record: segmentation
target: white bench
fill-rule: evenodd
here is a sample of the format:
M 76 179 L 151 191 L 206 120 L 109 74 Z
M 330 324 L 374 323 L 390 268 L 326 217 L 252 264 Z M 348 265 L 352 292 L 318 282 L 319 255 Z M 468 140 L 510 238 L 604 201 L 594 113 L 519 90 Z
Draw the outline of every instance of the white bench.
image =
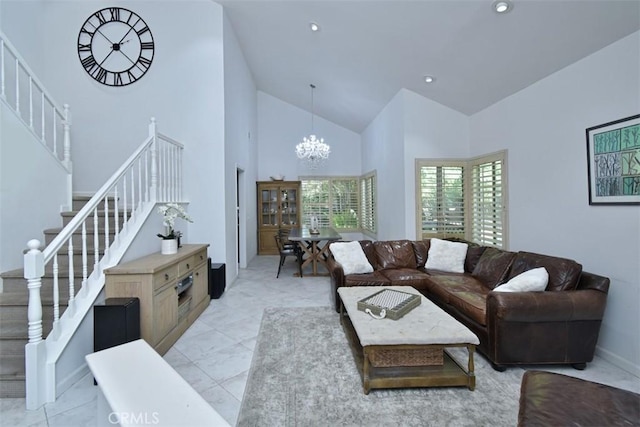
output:
M 90 354 L 85 357 L 100 389 L 98 396 L 98 425 L 111 426 L 115 425 L 128 426 L 144 425 L 165 426 L 230 426 L 227 422 L 154 350 L 143 339 L 135 341 Z

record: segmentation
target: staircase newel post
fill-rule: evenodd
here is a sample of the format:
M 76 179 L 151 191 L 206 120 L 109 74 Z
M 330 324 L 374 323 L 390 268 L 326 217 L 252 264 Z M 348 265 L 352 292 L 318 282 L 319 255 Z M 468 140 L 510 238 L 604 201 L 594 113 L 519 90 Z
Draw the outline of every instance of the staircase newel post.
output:
M 25 346 L 25 361 L 26 409 L 36 409 L 44 404 L 45 378 L 46 343 L 42 338 L 43 331 L 42 324 L 42 306 L 40 293 L 42 281 L 44 274 L 44 254 L 39 250 L 40 241 L 33 239 L 27 243 L 29 250 L 24 256 L 24 276 L 26 280 L 29 294 L 28 309 L 28 342 Z
M 155 202 L 158 196 L 158 176 L 157 153 L 157 137 L 156 122 L 154 117 L 152 117 L 151 122 L 149 126 L 149 136 L 152 137 L 151 152 L 151 193 L 152 201 Z
M 33 239 L 27 243 L 29 250 L 24 256 L 24 276 L 27 281 L 27 285 L 29 293 L 28 312 L 28 337 L 30 343 L 35 343 L 42 340 L 42 308 L 40 292 L 42 276 L 44 275 L 44 260 L 43 253 L 39 250 L 40 244 L 39 240 Z

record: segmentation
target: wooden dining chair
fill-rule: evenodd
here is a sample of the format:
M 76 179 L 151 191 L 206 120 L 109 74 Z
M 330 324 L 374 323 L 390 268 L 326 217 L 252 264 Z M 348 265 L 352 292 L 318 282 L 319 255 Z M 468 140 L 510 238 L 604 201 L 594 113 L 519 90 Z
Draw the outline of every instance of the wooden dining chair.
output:
M 287 256 L 295 256 L 298 265 L 300 277 L 303 277 L 302 268 L 302 253 L 299 247 L 293 242 L 286 245 L 284 240 L 279 233 L 274 235 L 279 252 L 280 257 L 278 270 L 276 278 L 278 278 L 282 267 L 285 261 Z

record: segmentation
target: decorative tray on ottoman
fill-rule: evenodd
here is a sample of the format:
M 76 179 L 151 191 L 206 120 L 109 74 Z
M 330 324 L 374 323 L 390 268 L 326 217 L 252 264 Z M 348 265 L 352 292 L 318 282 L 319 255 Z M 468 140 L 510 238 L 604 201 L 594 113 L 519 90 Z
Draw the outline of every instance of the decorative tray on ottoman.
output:
M 390 289 L 384 289 L 358 301 L 357 306 L 358 310 L 367 312 L 375 317 L 384 318 L 388 318 L 394 320 L 398 320 L 414 308 L 421 304 L 421 297 L 417 295 Z

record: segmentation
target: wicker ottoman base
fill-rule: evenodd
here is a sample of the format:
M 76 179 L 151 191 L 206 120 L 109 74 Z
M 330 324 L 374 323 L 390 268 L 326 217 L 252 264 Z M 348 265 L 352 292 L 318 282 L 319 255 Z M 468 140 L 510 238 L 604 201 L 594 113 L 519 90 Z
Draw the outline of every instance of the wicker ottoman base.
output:
M 403 348 L 399 345 L 398 348 L 376 349 L 371 350 L 368 355 L 371 365 L 375 367 L 408 366 L 439 366 L 443 365 L 443 346 L 433 346 L 418 348 Z

